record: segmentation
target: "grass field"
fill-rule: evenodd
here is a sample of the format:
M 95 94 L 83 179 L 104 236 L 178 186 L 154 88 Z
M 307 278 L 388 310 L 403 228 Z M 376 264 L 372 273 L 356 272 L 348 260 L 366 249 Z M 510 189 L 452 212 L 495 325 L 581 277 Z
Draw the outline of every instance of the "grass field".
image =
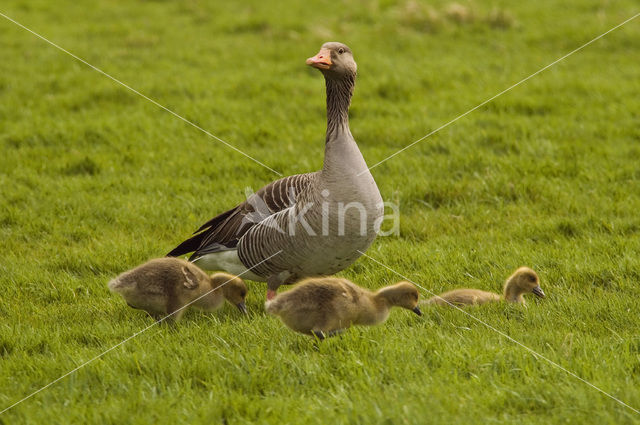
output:
M 529 299 L 528 307 L 497 305 L 469 310 L 473 315 L 634 408 L 640 410 L 640 69 L 640 17 L 372 170 L 384 198 L 401 206 L 401 235 L 377 239 L 367 254 L 435 293 L 463 285 L 497 291 L 514 268 L 526 264 L 539 272 L 547 300 Z M 165 1 L 2 1 L 0 11 L 287 176 L 321 168 L 324 134 L 324 83 L 320 74 L 303 63 L 327 40 L 344 41 L 353 49 L 359 70 L 350 126 L 369 165 L 377 162 L 640 11 L 637 1 L 582 0 L 521 2 L 421 2 L 400 0 L 296 3 Z M 278 177 L 270 172 L 0 16 L 0 411 L 154 322 L 107 291 L 106 282 L 124 270 L 163 255 L 210 217 L 243 200 L 245 187 L 258 188 Z M 426 308 L 422 318 L 398 309 L 382 327 L 356 329 L 317 345 L 309 338 L 291 332 L 263 311 L 265 284 L 250 283 L 247 318 L 229 306 L 213 314 L 189 312 L 178 326 L 154 326 L 1 415 L 0 423 L 389 423 L 561 423 L 606 424 L 640 423 L 638 414 L 459 311 Z M 401 279 L 371 259 L 364 258 L 340 274 L 373 289 Z

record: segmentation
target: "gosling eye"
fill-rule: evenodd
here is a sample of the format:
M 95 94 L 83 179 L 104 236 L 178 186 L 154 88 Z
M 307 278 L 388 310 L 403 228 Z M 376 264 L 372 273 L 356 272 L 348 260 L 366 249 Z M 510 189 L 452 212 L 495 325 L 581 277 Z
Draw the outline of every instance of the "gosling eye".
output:
M 339 54 L 343 54 L 345 50 L 343 49 L 345 48 L 339 48 L 338 51 Z

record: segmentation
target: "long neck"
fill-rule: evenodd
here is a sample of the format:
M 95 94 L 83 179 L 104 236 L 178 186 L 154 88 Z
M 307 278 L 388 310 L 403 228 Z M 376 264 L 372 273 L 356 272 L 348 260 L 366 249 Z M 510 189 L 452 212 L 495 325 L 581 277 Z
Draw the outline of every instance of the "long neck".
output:
M 504 297 L 506 301 L 516 303 L 524 303 L 523 295 L 519 288 L 515 285 L 511 285 L 507 283 L 504 289 Z
M 327 126 L 326 143 L 336 139 L 338 135 L 345 132 L 350 134 L 349 128 L 348 111 L 355 84 L 355 74 L 349 74 L 340 79 L 334 79 L 325 75 L 326 85 L 327 117 Z
M 355 83 L 355 73 L 338 80 L 325 76 L 327 97 L 327 128 L 325 148 L 325 156 L 322 174 L 324 178 L 335 183 L 345 183 L 341 180 L 348 175 L 358 175 L 363 171 L 367 171 L 366 163 L 350 131 L 349 126 L 348 112 Z

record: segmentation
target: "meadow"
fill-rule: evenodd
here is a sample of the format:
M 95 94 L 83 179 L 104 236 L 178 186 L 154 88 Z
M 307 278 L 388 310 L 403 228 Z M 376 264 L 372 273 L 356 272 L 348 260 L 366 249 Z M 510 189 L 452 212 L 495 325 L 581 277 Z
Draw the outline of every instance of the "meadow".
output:
M 279 176 L 252 161 L 0 16 L 0 411 L 147 327 L 143 332 L 0 415 L 0 424 L 69 423 L 305 423 L 455 424 L 459 423 L 604 424 L 640 423 L 640 391 L 640 66 L 640 17 L 618 29 L 372 170 L 384 199 L 398 204 L 401 214 L 399 235 L 378 238 L 366 254 L 422 286 L 423 297 L 460 286 L 499 291 L 505 278 L 518 266 L 527 265 L 538 271 L 547 299 L 528 299 L 527 307 L 499 304 L 468 310 L 477 320 L 453 308 L 424 308 L 423 318 L 397 309 L 381 327 L 357 328 L 320 344 L 290 331 L 263 311 L 266 284 L 249 282 L 248 317 L 242 317 L 232 305 L 212 314 L 190 311 L 177 326 L 152 326 L 152 319 L 132 309 L 105 287 L 110 278 L 151 258 L 163 256 L 208 219 L 243 200 L 247 186 L 255 190 Z M 329 40 L 343 41 L 352 48 L 359 69 L 351 112 L 351 131 L 371 166 L 640 11 L 637 1 L 582 0 L 521 2 L 378 0 L 302 2 L 94 1 L 3 0 L 0 11 L 286 176 L 321 168 L 325 125 L 324 80 L 303 62 Z M 366 257 L 339 274 L 371 289 L 401 280 L 400 276 Z M 500 334 L 496 329 L 628 405 L 631 409 Z

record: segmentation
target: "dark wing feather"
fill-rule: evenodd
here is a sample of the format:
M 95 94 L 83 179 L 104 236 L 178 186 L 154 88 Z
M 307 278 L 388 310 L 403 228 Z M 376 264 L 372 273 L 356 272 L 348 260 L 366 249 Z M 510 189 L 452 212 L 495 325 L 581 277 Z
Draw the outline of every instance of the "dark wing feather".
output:
M 175 248 L 166 255 L 169 257 L 177 257 L 190 252 L 197 250 L 201 243 L 205 235 L 203 233 L 194 236 L 186 240 L 181 243 Z
M 210 220 L 198 229 L 191 238 L 184 241 L 166 255 L 171 257 L 175 257 L 195 251 L 200 247 L 206 235 L 206 232 L 198 233 L 209 227 L 215 228 L 226 221 L 230 215 L 232 215 L 242 204 L 237 207 L 222 213 Z
M 245 201 L 234 208 L 218 215 L 199 228 L 192 237 L 183 242 L 170 252 L 167 256 L 179 256 L 193 251 L 192 259 L 205 254 L 235 248 L 239 240 L 249 229 L 269 216 L 287 208 L 293 204 L 300 193 L 309 189 L 317 173 L 309 173 L 286 177 L 271 183 L 263 187 Z

